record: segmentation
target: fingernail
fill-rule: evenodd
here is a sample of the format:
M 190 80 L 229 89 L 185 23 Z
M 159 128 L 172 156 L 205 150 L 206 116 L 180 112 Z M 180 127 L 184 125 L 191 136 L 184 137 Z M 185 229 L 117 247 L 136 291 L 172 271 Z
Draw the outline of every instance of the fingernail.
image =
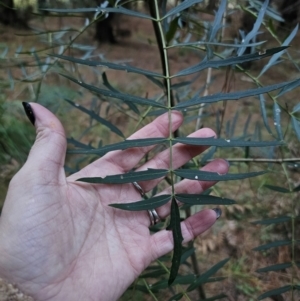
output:
M 22 102 L 22 104 L 24 108 L 26 114 L 28 118 L 33 125 L 35 124 L 35 117 L 32 109 L 30 104 L 26 102 Z
M 221 217 L 222 211 L 220 208 L 213 208 L 212 211 L 213 209 L 216 213 L 217 217 L 216 219 L 219 219 L 220 215 Z

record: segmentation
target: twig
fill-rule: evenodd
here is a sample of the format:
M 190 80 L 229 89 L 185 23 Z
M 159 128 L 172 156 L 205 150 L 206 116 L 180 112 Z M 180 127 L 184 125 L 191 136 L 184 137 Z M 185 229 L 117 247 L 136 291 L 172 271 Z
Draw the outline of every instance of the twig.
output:
M 300 158 L 293 158 L 275 159 L 257 158 L 227 158 L 226 160 L 229 162 L 254 162 L 271 163 L 279 163 L 277 164 L 285 163 L 289 163 L 300 162 Z M 215 160 L 213 159 L 209 159 L 208 162 Z
M 206 82 L 205 86 L 205 90 L 203 94 L 203 97 L 208 95 L 209 91 L 209 89 L 208 89 L 211 82 L 211 80 L 212 68 L 208 68 Z M 205 104 L 204 106 L 204 103 L 201 103 L 198 113 L 198 117 L 197 118 L 195 130 L 198 130 L 200 128 L 201 124 L 201 118 Z

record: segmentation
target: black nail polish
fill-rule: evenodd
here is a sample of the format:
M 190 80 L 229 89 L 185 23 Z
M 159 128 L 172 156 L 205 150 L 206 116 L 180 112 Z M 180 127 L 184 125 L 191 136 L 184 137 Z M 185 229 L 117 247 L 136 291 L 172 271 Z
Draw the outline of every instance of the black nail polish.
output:
M 34 113 L 32 109 L 30 104 L 26 102 L 22 102 L 22 104 L 24 108 L 26 114 L 30 121 L 34 126 L 35 123 L 35 118 Z
M 212 211 L 213 209 L 216 213 L 217 217 L 218 220 L 220 216 L 221 216 L 222 212 L 223 211 L 219 208 L 213 208 Z

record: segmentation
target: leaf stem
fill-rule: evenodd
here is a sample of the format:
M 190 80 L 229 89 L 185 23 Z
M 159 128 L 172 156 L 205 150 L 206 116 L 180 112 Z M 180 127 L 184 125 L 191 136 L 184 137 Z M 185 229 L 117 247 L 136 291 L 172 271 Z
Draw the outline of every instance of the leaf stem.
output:
M 169 141 L 170 159 L 170 163 L 169 167 L 171 179 L 172 195 L 175 195 L 174 186 L 173 160 L 172 151 L 172 141 L 173 137 L 172 126 L 172 107 L 174 106 L 172 94 L 171 89 L 171 84 L 169 63 L 168 58 L 167 45 L 164 32 L 162 27 L 159 9 L 157 0 L 149 0 L 149 6 L 151 17 L 155 18 L 155 21 L 153 21 L 154 30 L 156 35 L 157 40 L 161 58 L 163 71 L 165 88 L 165 92 L 167 97 L 167 102 L 169 122 Z
M 151 289 L 148 284 L 146 280 L 144 278 L 143 281 L 149 293 L 155 301 L 159 301 L 158 300 L 151 290 Z

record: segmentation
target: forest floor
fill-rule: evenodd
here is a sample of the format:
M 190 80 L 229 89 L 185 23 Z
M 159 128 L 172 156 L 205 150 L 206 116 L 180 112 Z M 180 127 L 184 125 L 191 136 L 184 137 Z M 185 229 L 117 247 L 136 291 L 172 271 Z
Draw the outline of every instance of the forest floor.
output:
M 237 205 L 222 207 L 223 214 L 214 227 L 194 241 L 201 272 L 225 258 L 231 257 L 230 262 L 216 275 L 225 277 L 224 281 L 205 284 L 204 289 L 208 297 L 226 293 L 229 301 L 243 301 L 256 300 L 257 296 L 267 290 L 285 285 L 289 278 L 289 270 L 260 274 L 254 272 L 259 268 L 274 264 L 292 260 L 289 247 L 280 247 L 269 252 L 253 252 L 253 248 L 274 239 L 289 236 L 290 230 L 288 226 L 281 228 L 256 226 L 250 222 L 263 217 L 286 213 L 285 209 L 290 206 L 290 202 L 280 194 L 271 192 L 262 187 L 265 179 L 259 178 L 232 183 L 218 184 L 215 193 L 237 200 Z M 143 69 L 160 72 L 162 68 L 151 22 L 135 18 L 121 17 L 116 26 L 131 33 L 128 37 L 117 36 L 118 43 L 113 45 L 95 41 L 92 27 L 76 41 L 76 43 L 96 47 L 92 52 L 95 59 L 100 56 L 110 62 L 124 62 Z M 56 99 L 56 87 L 62 85 L 68 89 L 63 93 L 72 94 L 79 86 L 68 83 L 57 74 L 60 70 L 58 66 L 55 71 L 46 75 L 39 101 L 54 110 L 62 120 L 68 136 L 80 137 L 84 128 L 88 125 L 88 120 L 66 108 L 61 99 Z M 224 111 L 224 103 L 214 104 L 206 111 L 211 117 L 203 119 L 203 126 L 211 127 L 217 132 L 216 121 L 217 112 L 224 112 L 223 123 L 220 137 L 226 138 L 228 134 L 228 126 L 232 126 L 232 122 L 238 111 L 239 115 L 236 123 L 235 136 L 241 135 L 247 118 L 252 115 L 249 131 L 254 131 L 261 117 L 258 100 L 248 99 L 228 102 Z M 85 71 L 86 67 L 73 67 L 71 63 L 68 70 L 73 72 L 74 77 L 79 74 L 83 76 L 85 82 L 96 85 L 102 82 L 101 72 L 105 71 L 111 85 L 122 91 L 143 97 L 154 97 L 160 92 L 159 88 L 140 75 L 100 68 L 98 73 Z M 28 31 L 2 26 L 0 30 L 0 43 L 9 46 L 8 55 L 14 63 L 14 52 L 22 45 L 22 51 L 44 49 L 45 45 L 38 36 L 28 36 Z M 16 80 L 14 87 L 5 87 L 5 101 L 12 106 L 7 105 L 7 114 L 14 114 L 24 122 L 19 104 L 20 101 L 34 100 L 36 87 L 34 72 L 36 68 L 26 67 L 28 74 L 32 74 L 32 83 L 27 83 Z M 219 93 L 227 87 L 226 93 L 257 87 L 246 73 L 236 72 L 230 79 L 230 85 L 226 85 L 228 79 L 224 70 L 213 69 L 208 94 Z M 187 49 L 169 51 L 169 61 L 172 74 L 200 62 L 204 56 L 204 52 Z M 271 69 L 260 79 L 264 85 L 295 79 L 300 73 L 287 61 L 275 69 Z M 53 30 L 67 26 L 78 27 L 83 26 L 84 19 L 69 18 L 61 20 L 57 18 L 45 18 L 43 22 L 34 19 L 30 26 Z M 128 115 L 108 113 L 109 120 L 128 135 L 132 132 L 138 119 L 132 124 Z M 13 158 L 0 170 L 6 186 L 11 175 L 20 165 L 17 158 Z M 97 145 L 107 134 L 108 142 L 115 142 L 117 138 L 108 131 L 100 132 L 100 138 L 95 136 L 95 132 L 91 131 L 84 139 Z M 11 69 L 8 65 L 0 69 L 0 77 L 6 78 L 8 68 L 13 79 L 23 77 L 20 67 Z M 290 109 L 298 102 L 299 89 L 287 95 L 284 101 Z M 203 87 L 207 79 L 207 69 L 197 79 L 192 86 L 193 92 Z M 256 77 L 268 60 L 254 62 L 248 73 Z M 226 158 L 243 157 L 244 153 L 223 151 L 217 154 Z M 248 171 L 250 164 L 232 164 L 232 171 Z M 83 94 L 79 104 L 90 106 L 93 100 L 93 96 Z M 187 124 L 183 131 L 187 134 L 195 129 L 196 121 Z M 85 52 L 72 49 L 65 55 L 83 56 Z M 290 144 L 298 156 L 299 143 L 291 139 Z M 232 40 L 235 29 L 226 29 L 225 37 Z M 158 300 L 168 300 L 170 291 L 159 295 Z M 273 40 L 268 40 L 266 48 L 279 45 Z M 266 164 L 251 166 L 255 170 L 267 168 Z M 133 296 L 131 300 L 151 300 L 151 298 Z M 100 107 L 100 113 L 105 114 L 109 106 Z M 53 50 L 41 51 L 41 59 Z M 263 154 L 255 150 L 251 155 L 259 157 Z M 183 272 L 191 272 L 191 267 L 183 267 Z M 293 45 L 299 44 L 299 33 Z M 28 58 L 28 54 L 20 54 L 17 58 L 24 57 Z M 297 55 L 296 50 L 291 49 L 292 55 Z M 262 136 L 267 137 L 266 131 L 262 131 Z M 197 300 L 197 296 L 191 296 L 191 300 Z M 288 295 L 284 295 L 285 300 L 290 300 Z M 130 300 L 127 294 L 124 300 Z M 270 176 L 269 181 L 277 176 Z M 298 179 L 293 175 L 295 183 Z M 296 278 L 300 279 L 299 271 Z M 10 167 L 13 172 L 7 172 Z M 31 56 L 31 63 L 35 58 Z M 268 111 L 271 115 L 272 107 Z M 203 17 L 210 19 L 209 15 Z M 189 81 L 192 77 L 184 79 Z M 280 173 L 279 177 L 285 177 Z

